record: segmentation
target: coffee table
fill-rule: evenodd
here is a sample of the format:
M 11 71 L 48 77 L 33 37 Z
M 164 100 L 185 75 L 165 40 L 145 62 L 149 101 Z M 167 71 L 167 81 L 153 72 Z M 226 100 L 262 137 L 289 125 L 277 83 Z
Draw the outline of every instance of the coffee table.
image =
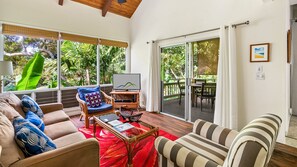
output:
M 96 125 L 98 125 L 107 130 L 113 134 L 118 138 L 122 140 L 125 144 L 127 150 L 128 158 L 128 167 L 132 167 L 133 165 L 132 161 L 134 154 L 133 156 L 133 151 L 135 144 L 136 144 L 140 141 L 150 136 L 158 137 L 159 134 L 158 133 L 159 128 L 151 125 L 140 120 L 137 123 L 139 124 L 139 128 L 138 126 L 126 131 L 120 132 L 118 131 L 113 127 L 107 123 L 104 122 L 100 120 L 97 116 L 93 116 L 94 122 L 94 130 L 93 128 L 94 137 L 96 137 Z M 127 122 L 128 121 L 120 120 L 123 122 Z M 131 131 L 133 131 L 133 133 L 128 133 Z

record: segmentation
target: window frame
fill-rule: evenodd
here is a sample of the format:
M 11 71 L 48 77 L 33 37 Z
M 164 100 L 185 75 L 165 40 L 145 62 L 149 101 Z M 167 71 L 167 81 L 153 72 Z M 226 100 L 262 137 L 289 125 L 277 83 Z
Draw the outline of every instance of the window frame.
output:
M 33 98 L 35 92 L 46 92 L 57 91 L 58 93 L 58 102 L 61 102 L 61 91 L 63 90 L 67 90 L 76 89 L 82 87 L 93 87 L 99 85 L 102 87 L 108 86 L 112 86 L 112 82 L 111 84 L 100 84 L 100 44 L 101 46 L 100 41 L 97 45 L 96 56 L 97 63 L 96 61 L 96 71 L 97 81 L 96 85 L 75 86 L 67 87 L 62 87 L 61 82 L 61 46 L 63 39 L 61 38 L 61 34 L 69 34 L 67 33 L 57 31 L 53 31 L 51 32 L 56 32 L 60 35 L 58 35 L 58 39 L 53 39 L 51 40 L 56 40 L 57 44 L 57 87 L 55 88 L 34 89 L 32 90 L 10 91 L 8 91 L 17 94 L 27 94 L 31 93 Z M 100 38 L 96 37 L 92 37 L 78 34 L 70 33 L 71 35 L 76 36 L 81 36 L 87 38 L 96 38 L 99 40 L 107 41 L 113 43 L 119 44 L 122 46 L 126 46 L 125 49 L 125 72 L 127 73 L 131 72 L 131 64 L 130 45 L 128 42 L 124 42 L 105 39 Z M 0 61 L 4 61 L 4 40 L 3 27 L 6 23 L 0 22 Z M 42 31 L 49 31 L 47 30 L 46 30 L 34 27 L 30 27 L 24 26 L 24 28 L 41 30 Z M 8 34 L 6 35 L 17 36 L 23 36 L 25 35 L 12 34 Z M 11 24 L 12 26 L 19 26 L 21 27 L 23 25 L 17 25 Z M 0 89 L 3 90 L 3 84 L 1 84 L 1 88 Z M 1 82 L 3 83 L 2 79 L 2 75 L 1 77 Z M 39 38 L 37 37 L 30 37 L 33 38 Z M 9 26 L 10 24 L 8 23 L 7 23 Z

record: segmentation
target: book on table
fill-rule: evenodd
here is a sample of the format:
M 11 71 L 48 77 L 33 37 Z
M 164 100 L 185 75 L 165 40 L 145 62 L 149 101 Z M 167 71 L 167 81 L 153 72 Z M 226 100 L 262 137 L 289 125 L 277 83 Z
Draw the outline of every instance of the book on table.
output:
M 125 124 L 118 125 L 114 127 L 117 131 L 122 132 L 128 130 L 132 128 L 134 128 L 134 126 L 128 123 L 123 123 Z
M 108 122 L 119 119 L 119 117 L 115 114 L 108 114 L 106 115 L 98 116 L 99 119 L 104 122 Z
M 119 125 L 124 124 L 120 121 L 118 120 L 114 120 L 107 123 L 114 127 Z

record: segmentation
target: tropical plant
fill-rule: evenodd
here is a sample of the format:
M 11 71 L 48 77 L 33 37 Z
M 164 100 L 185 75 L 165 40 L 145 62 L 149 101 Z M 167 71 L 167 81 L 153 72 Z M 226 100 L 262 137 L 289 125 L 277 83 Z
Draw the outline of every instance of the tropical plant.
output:
M 125 70 L 125 48 L 118 47 L 112 46 L 101 46 L 100 49 L 100 84 L 108 84 L 112 83 L 112 80 L 113 74 L 123 73 Z
M 34 56 L 25 66 L 22 73 L 22 77 L 20 81 L 18 83 L 17 81 L 16 89 L 19 90 L 25 90 L 36 89 L 37 86 L 41 77 L 43 68 L 44 61 L 44 57 L 42 56 L 40 52 L 38 52 L 34 54 Z
M 96 45 L 89 44 L 70 41 L 66 40 L 62 42 L 61 49 L 62 54 L 61 59 L 61 65 L 62 83 L 64 87 L 73 86 L 88 85 L 92 85 L 96 84 L 96 72 L 97 74 L 96 67 L 97 66 L 96 59 Z

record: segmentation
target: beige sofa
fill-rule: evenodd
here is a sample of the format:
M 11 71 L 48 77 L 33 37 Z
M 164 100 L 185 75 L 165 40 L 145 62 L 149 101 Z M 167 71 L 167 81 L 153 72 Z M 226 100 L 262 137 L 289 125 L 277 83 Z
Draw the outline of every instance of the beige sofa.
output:
M 97 139 L 86 139 L 84 135 L 80 132 L 77 129 L 63 110 L 63 105 L 58 103 L 42 105 L 40 106 L 44 114 L 43 120 L 45 124 L 45 128 L 44 133 L 51 138 L 56 145 L 57 149 L 26 158 L 17 145 L 14 139 L 14 130 L 12 126 L 11 121 L 14 117 L 19 115 L 25 117 L 21 107 L 21 101 L 17 96 L 12 93 L 6 93 L 4 94 L 0 94 L 0 166 L 23 167 L 29 166 L 36 167 L 48 167 L 52 166 L 57 167 L 74 167 L 82 167 L 86 166 L 91 167 L 99 167 L 99 147 Z

